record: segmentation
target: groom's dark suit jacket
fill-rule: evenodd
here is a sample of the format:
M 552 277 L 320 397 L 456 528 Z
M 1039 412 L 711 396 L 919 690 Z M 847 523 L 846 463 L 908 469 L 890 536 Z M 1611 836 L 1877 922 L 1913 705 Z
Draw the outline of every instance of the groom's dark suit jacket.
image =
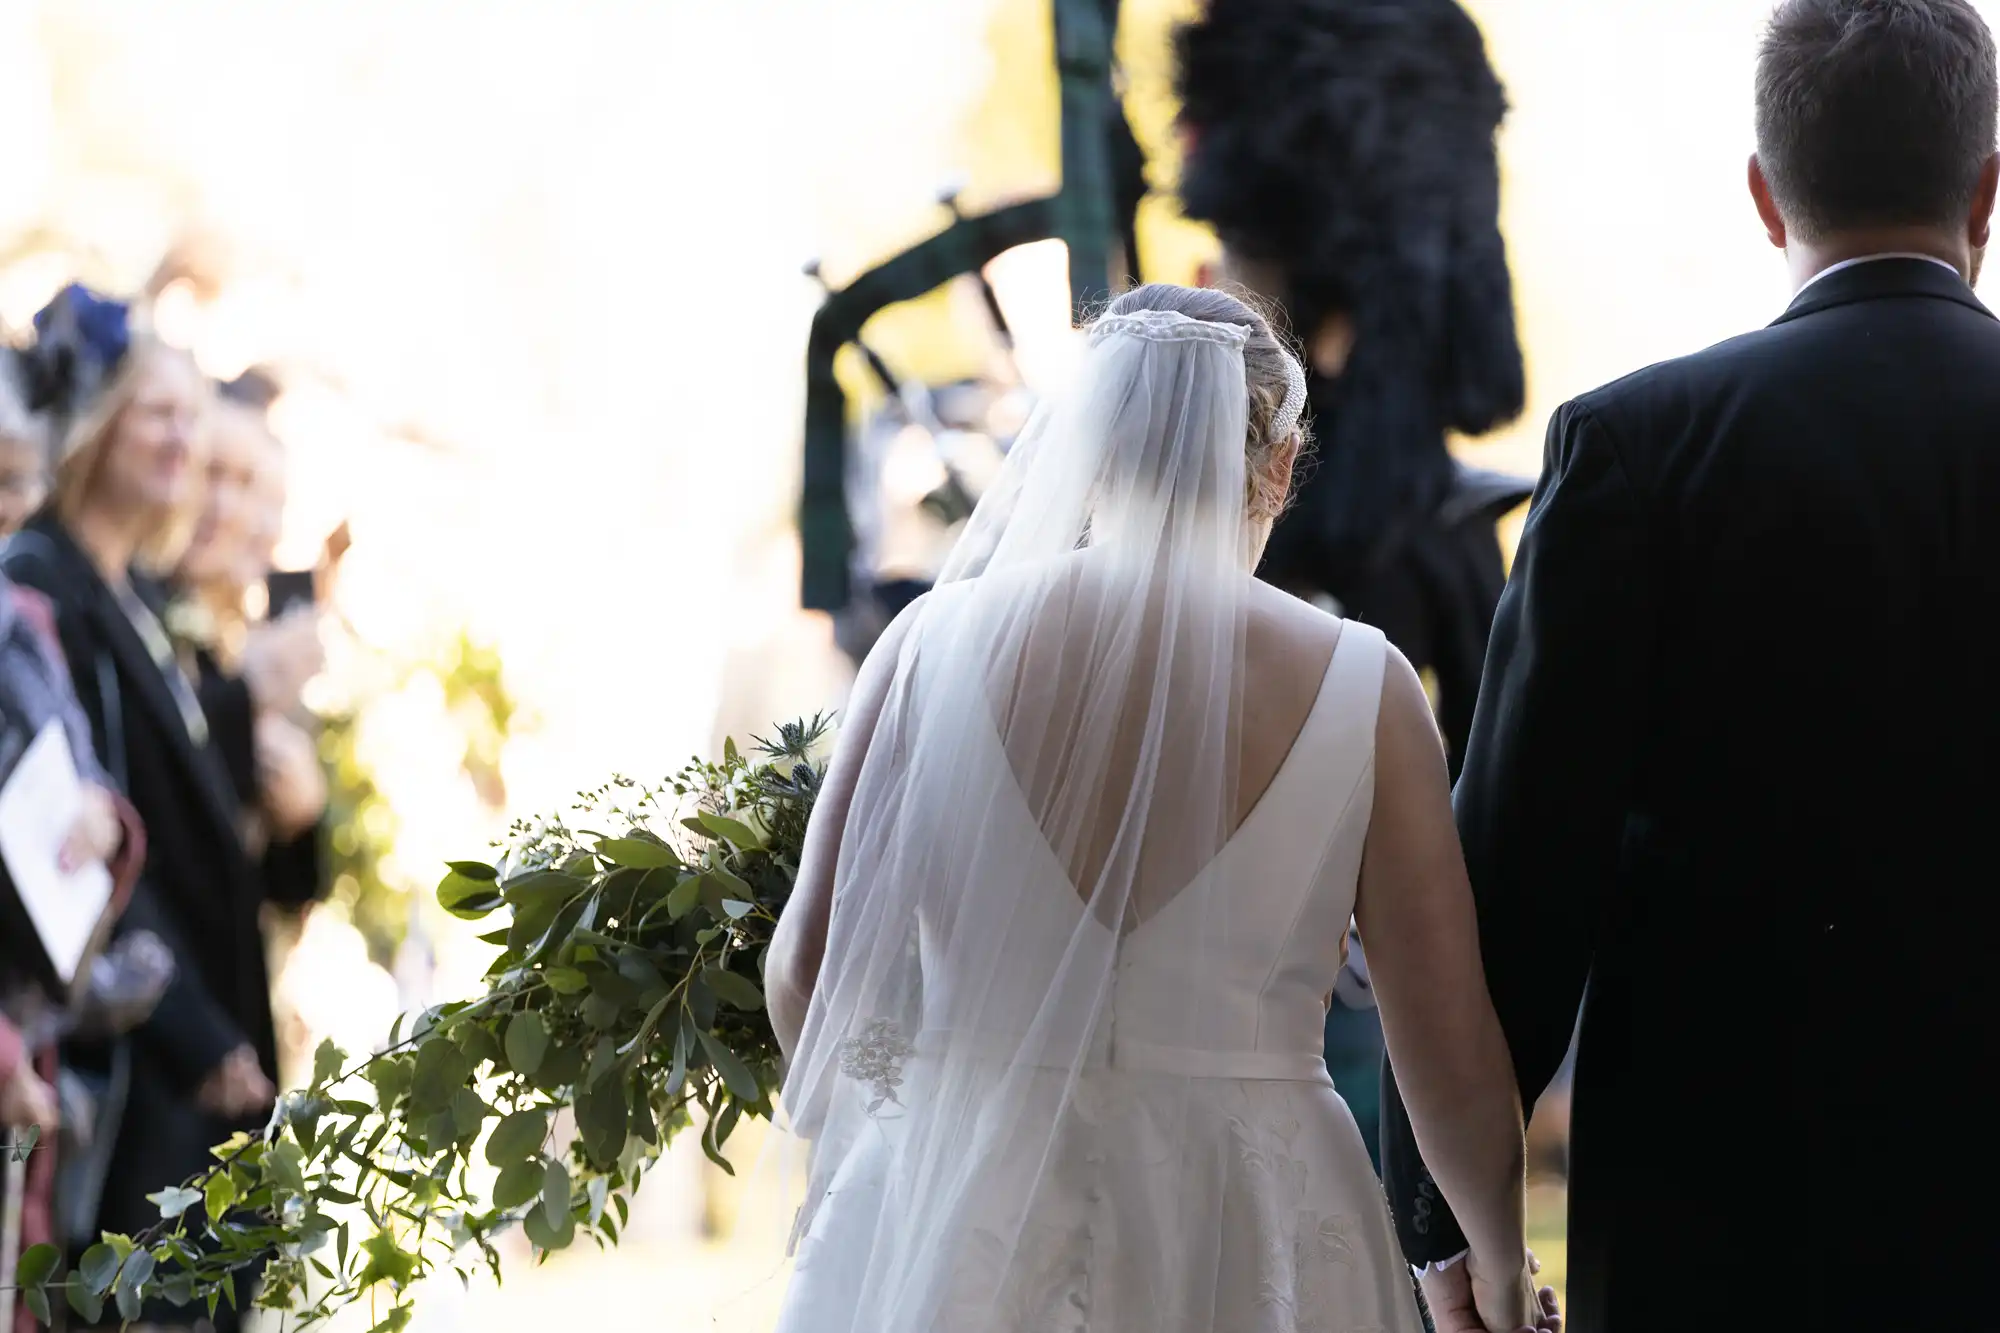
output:
M 1550 423 L 1543 474 L 1494 632 L 1456 809 L 1478 903 L 1484 964 L 1528 1106 L 1556 1074 L 1582 1006 L 1572 1112 L 1569 1297 L 1573 1333 L 1651 1329 L 2000 1326 L 2000 1227 L 1989 1182 L 2000 1130 L 2000 783 L 1992 767 L 2000 742 L 2000 324 L 1952 272 L 1923 260 L 1883 259 L 1824 275 L 1771 327 L 1629 377 L 1565 405 Z M 1385 1095 L 1385 1172 L 1405 1252 L 1420 1264 L 1464 1248 L 1391 1085 Z

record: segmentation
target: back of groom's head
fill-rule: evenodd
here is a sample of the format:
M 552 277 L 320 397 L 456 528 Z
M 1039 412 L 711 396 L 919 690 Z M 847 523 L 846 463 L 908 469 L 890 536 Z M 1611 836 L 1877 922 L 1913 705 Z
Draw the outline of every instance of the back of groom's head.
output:
M 1756 81 L 1757 158 L 1787 225 L 1806 240 L 1844 231 L 1920 226 L 1963 227 L 1979 190 L 1981 173 L 1995 149 L 2000 90 L 1993 36 L 1968 0 L 1780 0 L 1760 49 Z

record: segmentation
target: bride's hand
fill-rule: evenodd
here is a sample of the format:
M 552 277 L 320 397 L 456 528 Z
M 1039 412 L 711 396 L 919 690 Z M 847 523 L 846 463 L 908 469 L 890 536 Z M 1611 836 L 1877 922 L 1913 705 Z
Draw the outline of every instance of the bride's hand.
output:
M 1537 1333 L 1560 1333 L 1561 1317 L 1553 1287 L 1536 1288 L 1534 1278 L 1540 1271 L 1539 1262 L 1530 1250 L 1520 1268 L 1503 1276 L 1483 1272 L 1476 1255 L 1468 1255 L 1465 1264 L 1475 1308 L 1488 1333 L 1520 1333 L 1525 1329 Z

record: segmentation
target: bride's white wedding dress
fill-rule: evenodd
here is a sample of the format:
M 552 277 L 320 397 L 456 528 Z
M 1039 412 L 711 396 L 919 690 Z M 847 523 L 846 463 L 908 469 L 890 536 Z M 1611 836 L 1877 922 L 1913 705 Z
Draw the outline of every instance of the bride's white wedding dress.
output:
M 1377 630 L 1343 626 L 1307 717 L 1298 723 L 1311 682 L 1284 651 L 1249 659 L 1278 615 L 1254 581 L 1245 328 L 1145 308 L 1098 321 L 1074 399 L 1032 423 L 968 526 L 939 587 L 890 630 L 867 664 L 814 830 L 839 822 L 823 961 L 782 1096 L 791 1127 L 811 1144 L 812 1166 L 782 1333 L 1416 1333 L 1422 1326 L 1370 1160 L 1322 1061 L 1325 1002 L 1335 985 L 1374 796 L 1374 742 L 1387 647 Z M 1264 440 L 1288 439 L 1304 396 L 1303 376 L 1288 358 L 1290 390 Z
M 1322 1060 L 1325 1002 L 1338 973 L 1373 796 L 1373 744 L 1385 652 L 1379 631 L 1345 625 L 1316 703 L 1275 779 L 1217 857 L 1159 910 L 1120 939 L 1092 920 L 1023 800 L 965 855 L 991 867 L 983 893 L 1019 896 L 1018 972 L 982 998 L 982 1040 L 1011 1051 L 1049 994 L 1051 966 L 1081 926 L 1094 928 L 1115 956 L 1115 992 L 1092 1033 L 1051 1034 L 1056 1048 L 1085 1050 L 1050 1155 L 1021 1160 L 1005 1153 L 981 1162 L 951 1220 L 940 1330 L 1087 1333 L 1414 1333 L 1422 1328 L 1371 1160 Z M 898 1205 L 888 1174 L 902 1117 L 927 1097 L 925 1049 L 947 1043 L 931 1017 L 913 1041 L 885 1028 L 850 1045 L 845 1064 L 856 1095 L 871 1104 L 880 1146 L 853 1151 L 813 1204 L 781 1330 L 802 1333 L 873 1328 L 861 1288 L 879 1221 Z M 964 729 L 966 783 L 1004 789 L 1016 781 L 983 717 Z M 1026 1098 L 1049 1115 L 1065 1097 L 1069 1070 L 1057 1059 Z M 953 1011 L 953 977 L 933 958 L 925 968 L 927 1014 Z M 1224 954 L 1192 941 L 1189 930 L 1223 903 L 1231 925 Z M 1164 1230 L 1156 1218 L 1206 1221 Z M 1197 1033 L 1182 1030 L 1189 1011 L 1201 1016 Z

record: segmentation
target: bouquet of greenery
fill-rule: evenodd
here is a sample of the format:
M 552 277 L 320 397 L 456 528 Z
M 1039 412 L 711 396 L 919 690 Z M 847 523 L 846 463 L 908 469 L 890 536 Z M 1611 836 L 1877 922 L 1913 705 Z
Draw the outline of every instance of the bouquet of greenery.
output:
M 299 1313 L 308 1324 L 372 1291 L 391 1296 L 375 1333 L 397 1333 L 410 1319 L 409 1291 L 431 1272 L 499 1269 L 493 1237 L 516 1223 L 542 1253 L 567 1247 L 581 1233 L 614 1245 L 628 1217 L 628 1198 L 665 1143 L 697 1120 L 704 1152 L 728 1172 L 724 1148 L 743 1117 L 770 1117 L 781 1065 L 761 992 L 762 959 L 796 876 L 805 829 L 824 771 L 816 756 L 827 726 L 820 718 L 785 726 L 746 756 L 730 743 L 720 763 L 695 762 L 658 789 L 620 778 L 581 797 L 571 817 L 517 823 L 498 863 L 455 862 L 437 891 L 441 905 L 463 919 L 485 919 L 507 909 L 507 924 L 480 938 L 500 947 L 481 998 L 432 1008 L 370 1057 L 354 1062 L 329 1042 L 318 1048 L 311 1085 L 282 1099 L 266 1132 L 218 1145 L 214 1168 L 155 1196 L 162 1218 L 140 1236 L 105 1235 L 67 1274 L 53 1245 L 23 1253 L 16 1278 L 28 1307 L 46 1323 L 59 1299 L 92 1324 L 111 1306 L 129 1322 L 153 1296 L 212 1311 L 238 1299 L 238 1279 L 262 1276 L 257 1305 Z M 573 1134 L 554 1133 L 560 1111 L 572 1111 Z

